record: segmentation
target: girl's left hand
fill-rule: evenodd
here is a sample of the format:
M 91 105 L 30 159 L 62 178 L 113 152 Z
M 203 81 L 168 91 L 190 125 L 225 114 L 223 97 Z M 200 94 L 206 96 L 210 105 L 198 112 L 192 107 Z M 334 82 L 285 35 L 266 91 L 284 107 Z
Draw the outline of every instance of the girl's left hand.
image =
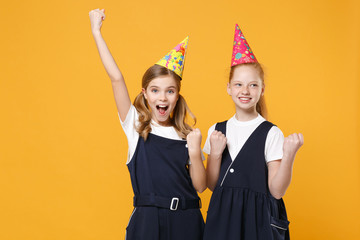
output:
M 299 134 L 295 133 L 290 135 L 284 139 L 283 152 L 284 156 L 289 156 L 292 158 L 294 158 L 296 153 L 304 143 L 304 139 L 302 134 L 300 132 Z
M 197 128 L 195 129 L 187 135 L 187 143 L 189 152 L 200 151 L 201 151 L 201 143 L 202 137 L 200 129 Z

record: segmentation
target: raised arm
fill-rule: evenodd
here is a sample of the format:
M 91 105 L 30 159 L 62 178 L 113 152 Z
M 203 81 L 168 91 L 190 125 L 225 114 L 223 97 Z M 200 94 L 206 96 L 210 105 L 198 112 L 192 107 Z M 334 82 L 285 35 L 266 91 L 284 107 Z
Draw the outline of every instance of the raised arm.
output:
M 274 161 L 268 163 L 268 172 L 269 170 L 268 179 L 270 193 L 276 198 L 279 199 L 283 197 L 291 181 L 293 165 L 295 158 L 297 152 L 304 142 L 302 133 L 298 134 L 294 133 L 296 134 L 292 134 L 285 138 L 284 143 L 283 150 L 284 154 L 282 159 Z
M 211 147 L 209 156 L 208 154 L 207 163 L 206 173 L 207 181 L 207 187 L 212 191 L 213 191 L 217 183 L 219 176 L 221 162 L 222 158 L 222 154 L 226 146 L 227 140 L 225 136 L 222 132 L 214 130 L 210 136 L 210 145 Z
M 121 120 L 124 121 L 131 105 L 131 101 L 128 92 L 123 76 L 111 54 L 101 34 L 101 29 L 102 23 L 105 19 L 104 9 L 96 9 L 89 12 L 92 33 L 101 59 L 106 71 L 108 75 L 111 80 L 114 96 L 116 104 Z

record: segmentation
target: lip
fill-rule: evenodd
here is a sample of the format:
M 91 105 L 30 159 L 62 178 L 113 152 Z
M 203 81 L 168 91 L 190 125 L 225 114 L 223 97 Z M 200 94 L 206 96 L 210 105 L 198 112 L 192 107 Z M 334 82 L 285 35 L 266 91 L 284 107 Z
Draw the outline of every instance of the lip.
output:
M 156 105 L 156 107 L 157 111 L 160 116 L 166 116 L 166 115 L 168 112 L 169 107 L 168 105 L 160 104 L 158 105 Z M 163 112 L 159 111 L 162 109 L 165 111 Z
M 238 98 L 241 103 L 246 103 L 250 102 L 252 98 L 248 97 L 240 97 Z

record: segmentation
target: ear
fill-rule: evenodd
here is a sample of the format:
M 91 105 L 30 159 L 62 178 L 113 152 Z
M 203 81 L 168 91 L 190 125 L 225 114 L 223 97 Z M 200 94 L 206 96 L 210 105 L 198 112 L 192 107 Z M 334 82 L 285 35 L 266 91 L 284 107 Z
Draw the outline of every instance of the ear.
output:
M 142 93 L 144 96 L 147 101 L 147 96 L 146 91 L 143 87 L 142 89 Z
M 261 92 L 261 96 L 265 95 L 264 94 L 265 88 L 265 84 L 263 84 Z
M 231 94 L 231 92 L 230 83 L 227 83 L 227 92 L 230 96 Z

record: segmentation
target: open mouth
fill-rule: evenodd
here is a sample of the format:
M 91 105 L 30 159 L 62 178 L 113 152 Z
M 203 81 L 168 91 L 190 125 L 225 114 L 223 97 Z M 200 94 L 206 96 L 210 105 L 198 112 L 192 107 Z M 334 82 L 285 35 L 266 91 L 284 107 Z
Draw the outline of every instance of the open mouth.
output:
M 164 105 L 156 105 L 157 110 L 158 110 L 161 115 L 164 115 L 168 109 L 168 106 Z

